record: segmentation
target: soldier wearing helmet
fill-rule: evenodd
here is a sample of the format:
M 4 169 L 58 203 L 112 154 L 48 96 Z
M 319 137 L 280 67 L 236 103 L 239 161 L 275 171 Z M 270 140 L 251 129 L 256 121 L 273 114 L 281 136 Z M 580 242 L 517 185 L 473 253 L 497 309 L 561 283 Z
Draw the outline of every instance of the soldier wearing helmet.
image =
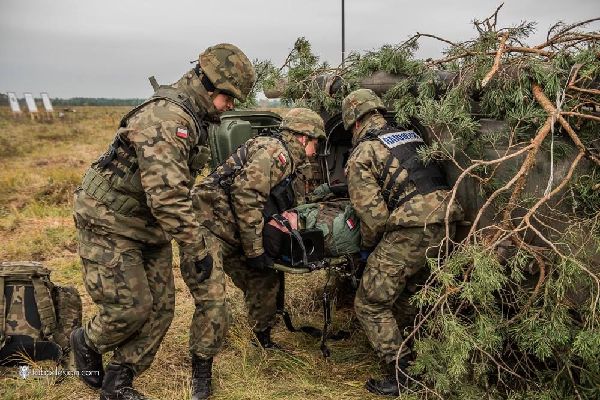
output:
M 271 215 L 280 213 L 294 206 L 296 201 L 293 185 L 296 170 L 315 152 L 318 139 L 325 138 L 323 119 L 310 109 L 294 108 L 284 118 L 279 131 L 275 133 L 259 134 L 241 146 L 210 175 L 195 188 L 192 195 L 198 218 L 204 229 L 204 237 L 214 256 L 212 274 L 205 282 L 199 282 L 191 262 L 182 264 L 182 275 L 195 300 L 196 308 L 190 332 L 190 348 L 193 368 L 192 383 L 192 399 L 206 398 L 210 393 L 210 367 L 213 357 L 220 349 L 227 327 L 228 314 L 226 309 L 224 273 L 228 274 L 236 286 L 242 289 L 249 313 L 249 321 L 260 344 L 265 348 L 278 347 L 271 340 L 271 329 L 276 321 L 276 300 L 279 287 L 278 273 L 269 267 L 273 265 L 273 261 L 265 252 L 262 233 L 265 222 Z
M 77 369 L 81 371 L 99 371 L 99 374 L 79 374 L 83 381 L 91 387 L 101 389 L 101 399 L 140 399 L 146 398 L 132 387 L 133 379 L 149 367 L 172 320 L 174 311 L 174 287 L 171 240 L 176 240 L 183 256 L 190 260 L 200 280 L 209 277 L 212 266 L 212 257 L 209 253 L 193 208 L 190 192 L 196 177 L 208 158 L 207 129 L 209 121 L 218 121 L 219 114 L 233 107 L 233 97 L 243 101 L 249 93 L 255 79 L 253 66 L 241 50 L 230 44 L 217 44 L 200 53 L 198 65 L 174 84 L 161 86 L 153 82 L 156 91 L 152 97 L 125 115 L 108 150 L 87 170 L 74 198 L 74 216 L 79 238 L 79 253 L 82 260 L 84 281 L 87 291 L 98 307 L 98 312 L 81 328 L 74 331 L 70 338 Z M 105 372 L 102 362 L 102 354 L 113 351 Z
M 424 145 L 423 140 L 414 127 L 398 127 L 389 125 L 382 114 L 387 110 L 380 98 L 372 90 L 360 89 L 349 94 L 342 102 L 342 115 L 344 127 L 352 133 L 353 150 L 346 164 L 346 170 L 350 201 L 360 219 L 362 258 L 366 265 L 355 299 L 355 310 L 371 344 L 381 358 L 386 372 L 383 379 L 369 379 L 365 387 L 371 392 L 382 395 L 399 396 L 396 378 L 396 359 L 403 338 L 392 312 L 392 306 L 404 289 L 407 280 L 426 266 L 426 257 L 438 255 L 432 249 L 439 246 L 445 236 L 444 218 L 448 206 L 449 192 L 445 177 L 439 166 L 434 163 L 423 164 L 417 154 L 418 147 Z M 462 218 L 462 211 L 458 205 L 452 205 L 450 209 L 450 232 L 454 231 L 454 222 Z M 403 351 L 398 361 L 399 368 L 406 369 L 411 351 Z M 406 383 L 406 374 L 399 372 L 401 383 Z

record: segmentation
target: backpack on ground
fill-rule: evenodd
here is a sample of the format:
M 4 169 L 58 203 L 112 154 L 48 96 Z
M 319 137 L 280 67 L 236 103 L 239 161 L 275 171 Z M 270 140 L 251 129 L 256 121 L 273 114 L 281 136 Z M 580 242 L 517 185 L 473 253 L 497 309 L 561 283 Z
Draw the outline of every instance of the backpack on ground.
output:
M 82 305 L 80 296 L 75 288 L 55 285 L 50 280 L 50 271 L 37 262 L 1 262 L 0 267 L 0 365 L 8 365 L 21 364 L 26 358 L 34 361 L 45 360 L 54 360 L 64 365 L 68 362 L 69 348 L 69 338 L 71 331 L 81 326 L 82 316 Z

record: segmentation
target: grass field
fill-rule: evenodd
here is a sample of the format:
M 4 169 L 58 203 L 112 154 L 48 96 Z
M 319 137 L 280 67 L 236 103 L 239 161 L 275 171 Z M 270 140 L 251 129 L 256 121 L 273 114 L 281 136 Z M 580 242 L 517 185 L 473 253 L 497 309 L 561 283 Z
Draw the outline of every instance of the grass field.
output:
M 84 107 L 67 114 L 66 118 L 45 122 L 11 118 L 8 108 L 0 108 L 0 261 L 32 260 L 41 261 L 51 270 L 54 283 L 75 286 L 82 295 L 84 320 L 92 316 L 96 308 L 82 285 L 75 231 L 71 215 L 72 193 L 79 183 L 84 170 L 108 145 L 122 114 L 127 111 L 127 107 Z M 251 344 L 252 333 L 245 319 L 245 311 L 240 292 L 229 281 L 228 294 L 233 317 L 233 322 L 222 351 L 215 360 L 214 375 L 214 399 L 375 399 L 363 387 L 364 381 L 372 374 L 378 372 L 375 358 L 364 335 L 349 309 L 339 309 L 334 314 L 334 328 L 342 328 L 353 332 L 349 340 L 329 342 L 333 356 L 327 361 L 321 355 L 318 341 L 303 335 L 288 333 L 281 322 L 274 330 L 274 339 L 288 349 L 288 353 L 261 350 Z M 136 387 L 153 399 L 188 399 L 189 395 L 190 358 L 187 349 L 188 331 L 194 307 L 192 299 L 181 277 L 177 263 L 174 268 L 176 286 L 176 306 L 175 317 L 152 367 L 135 381 Z M 73 377 L 55 385 L 52 379 L 18 379 L 15 368 L 3 368 L 0 377 L 0 399 L 97 399 L 99 395 Z M 321 325 L 321 312 L 318 291 L 326 278 L 321 274 L 290 277 L 288 285 L 287 302 L 296 322 Z M 53 368 L 45 363 L 41 368 Z

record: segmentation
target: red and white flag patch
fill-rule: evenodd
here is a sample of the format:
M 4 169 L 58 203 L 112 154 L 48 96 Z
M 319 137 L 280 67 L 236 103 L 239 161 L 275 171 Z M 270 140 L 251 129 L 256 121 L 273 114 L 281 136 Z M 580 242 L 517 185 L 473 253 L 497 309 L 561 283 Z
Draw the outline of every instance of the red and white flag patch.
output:
M 279 159 L 280 164 L 285 165 L 286 165 L 287 161 L 287 160 L 284 154 L 282 153 L 281 152 L 278 156 L 278 161 Z
M 177 127 L 176 135 L 177 137 L 184 138 L 184 139 L 188 137 L 188 130 L 185 128 L 179 127 L 178 129 Z
M 352 230 L 354 229 L 356 225 L 352 218 L 350 218 L 346 220 L 346 223 L 350 230 Z

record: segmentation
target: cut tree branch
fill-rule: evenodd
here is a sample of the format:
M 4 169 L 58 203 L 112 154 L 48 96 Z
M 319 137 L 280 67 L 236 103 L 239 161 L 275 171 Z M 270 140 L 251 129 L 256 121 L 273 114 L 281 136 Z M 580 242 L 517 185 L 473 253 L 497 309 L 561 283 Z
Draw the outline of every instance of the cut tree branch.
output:
M 484 88 L 500 68 L 500 64 L 501 58 L 506 46 L 506 42 L 509 36 L 508 31 L 501 36 L 500 42 L 494 61 L 492 68 L 486 75 L 482 80 L 481 84 Z

